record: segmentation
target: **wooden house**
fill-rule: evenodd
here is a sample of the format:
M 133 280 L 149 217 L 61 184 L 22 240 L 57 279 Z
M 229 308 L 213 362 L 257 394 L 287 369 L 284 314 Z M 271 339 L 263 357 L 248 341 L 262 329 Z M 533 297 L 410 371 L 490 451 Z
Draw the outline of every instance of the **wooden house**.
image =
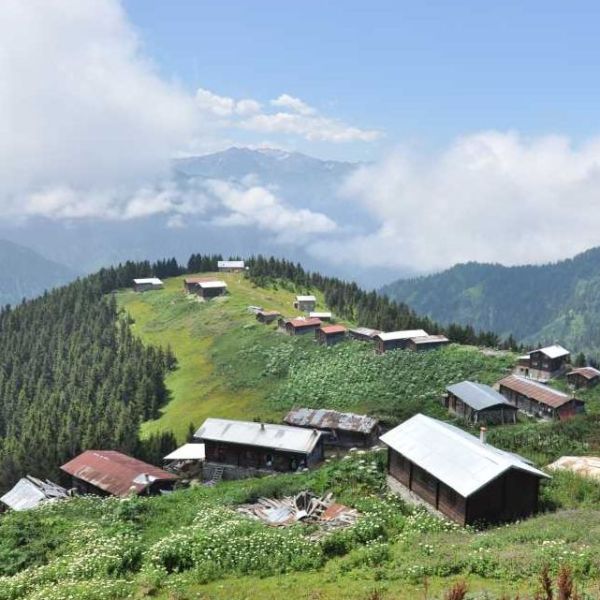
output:
M 377 444 L 379 432 L 379 421 L 373 417 L 351 413 L 344 413 L 333 410 L 302 408 L 290 410 L 283 421 L 288 425 L 318 430 L 323 434 L 325 445 L 345 447 L 370 447 Z
M 69 497 L 68 491 L 64 488 L 47 480 L 44 481 L 28 475 L 19 480 L 13 487 L 0 498 L 0 512 L 7 510 L 21 511 L 35 508 L 45 503 L 52 502 Z
M 489 424 L 495 424 L 516 423 L 517 408 L 509 403 L 507 399 L 491 387 L 483 384 L 469 381 L 463 381 L 456 384 L 451 385 L 446 388 L 447 393 L 443 398 L 444 406 L 453 414 L 470 423 Z
M 209 418 L 203 424 L 194 435 L 195 439 L 205 445 L 206 463 L 228 467 L 230 471 L 237 472 L 243 471 L 252 472 L 268 471 L 291 472 L 304 468 L 309 468 L 319 463 L 323 458 L 323 438 L 321 433 L 314 429 L 310 429 L 265 423 Z
M 376 349 L 378 353 L 382 354 L 388 351 L 398 349 L 406 349 L 411 339 L 411 338 L 424 337 L 428 336 L 427 332 L 421 329 L 417 330 L 409 330 L 379 333 L 375 337 Z
M 312 319 L 304 317 L 300 317 L 291 319 L 279 318 L 278 321 L 278 329 L 290 335 L 301 335 L 315 332 L 322 324 L 319 319 Z
M 518 358 L 515 374 L 541 382 L 545 382 L 564 373 L 567 367 L 570 357 L 569 351 L 559 345 L 555 345 L 549 346 L 532 351 Z
M 102 450 L 89 450 L 84 452 L 60 467 L 61 470 L 71 476 L 74 488 L 80 493 L 126 497 L 132 495 L 151 495 L 172 489 L 178 477 L 159 468 L 116 451 Z
M 558 419 L 563 420 L 585 411 L 584 402 L 563 392 L 551 388 L 544 384 L 516 375 L 510 375 L 498 382 L 500 392 L 509 402 L 528 415 L 543 419 Z
M 196 293 L 198 284 L 204 282 L 215 281 L 215 277 L 187 277 L 183 279 L 184 289 L 187 293 Z
M 224 281 L 216 280 L 211 281 L 203 281 L 198 283 L 196 287 L 196 294 L 202 298 L 206 299 L 210 299 L 219 296 L 225 295 L 227 292 L 227 285 Z
M 339 325 L 323 325 L 315 330 L 315 337 L 317 342 L 322 345 L 331 346 L 343 341 L 346 339 L 347 330 L 346 327 Z
M 426 336 L 414 337 L 409 339 L 407 348 L 414 351 L 424 351 L 436 349 L 444 346 L 450 343 L 449 339 L 442 335 L 428 335 Z
M 133 290 L 136 292 L 143 292 L 162 289 L 164 286 L 163 282 L 159 278 L 153 277 L 148 278 L 137 278 L 133 280 Z
M 240 272 L 245 270 L 245 262 L 241 260 L 221 260 L 223 261 L 218 261 L 217 266 L 219 272 Z
M 269 311 L 261 310 L 256 313 L 256 318 L 259 323 L 269 324 L 275 321 L 281 317 L 281 314 L 277 311 Z
M 517 455 L 496 448 L 486 443 L 484 437 L 479 438 L 451 425 L 423 415 L 418 414 L 379 438 L 388 446 L 388 468 L 392 490 L 399 485 L 406 488 L 449 518 L 462 525 L 467 525 L 479 522 L 502 522 L 521 519 L 537 512 L 540 480 L 548 476 Z
M 356 340 L 363 341 L 372 342 L 376 339 L 377 335 L 383 333 L 379 330 L 365 327 L 358 327 L 349 329 L 349 334 L 351 338 Z
M 567 380 L 570 385 L 577 389 L 582 388 L 589 388 L 595 386 L 600 380 L 600 370 L 587 366 L 574 369 L 567 374 Z
M 300 311 L 309 313 L 315 310 L 316 304 L 316 297 L 313 295 L 297 295 L 293 307 Z

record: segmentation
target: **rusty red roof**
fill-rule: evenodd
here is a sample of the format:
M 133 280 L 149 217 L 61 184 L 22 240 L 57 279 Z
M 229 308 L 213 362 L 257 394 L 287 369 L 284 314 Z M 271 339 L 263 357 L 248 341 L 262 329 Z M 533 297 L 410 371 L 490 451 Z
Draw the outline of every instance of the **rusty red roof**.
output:
M 567 394 L 551 388 L 543 384 L 515 375 L 510 375 L 499 381 L 499 385 L 514 391 L 545 405 L 549 406 L 553 408 L 557 408 L 571 401 L 573 398 Z
M 104 450 L 89 450 L 84 452 L 60 467 L 63 471 L 104 491 L 115 496 L 126 497 L 134 490 L 136 494 L 143 492 L 150 484 L 157 480 L 172 481 L 177 479 L 178 477 L 159 468 L 116 451 Z
M 320 326 L 322 322 L 319 318 L 296 318 L 288 321 L 288 324 L 295 328 L 300 328 L 312 326 Z
M 346 333 L 347 329 L 343 326 L 341 325 L 328 325 L 326 326 L 322 326 L 321 325 L 320 330 L 327 335 L 332 334 L 342 333 Z
M 567 375 L 572 375 L 577 374 L 582 376 L 586 379 L 591 380 L 600 377 L 600 370 L 596 369 L 592 367 L 582 367 L 571 370 Z

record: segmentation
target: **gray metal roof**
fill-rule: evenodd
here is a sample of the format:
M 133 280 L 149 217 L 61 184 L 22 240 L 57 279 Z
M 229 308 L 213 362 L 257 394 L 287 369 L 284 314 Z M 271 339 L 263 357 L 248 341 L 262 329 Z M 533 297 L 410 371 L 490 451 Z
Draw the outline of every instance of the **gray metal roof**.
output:
M 217 263 L 218 268 L 238 268 L 242 269 L 245 268 L 245 262 L 242 260 L 237 260 L 233 261 L 229 260 L 222 260 Z
M 5 494 L 0 498 L 1 502 L 13 510 L 18 511 L 26 510 L 34 508 L 44 502 L 60 498 L 66 498 L 68 495 L 67 490 L 49 481 L 45 482 L 30 476 L 27 476 L 20 479 L 11 490 Z
M 193 436 L 197 439 L 262 447 L 292 452 L 309 453 L 314 449 L 322 434 L 316 430 L 275 424 L 208 418 Z
M 301 302 L 316 302 L 316 297 L 313 295 L 297 295 L 296 297 L 296 301 Z
M 205 445 L 197 443 L 187 443 L 165 456 L 163 460 L 199 460 L 203 461 L 205 458 Z
M 464 497 L 468 497 L 509 469 L 516 469 L 544 478 L 550 477 L 531 465 L 523 458 L 481 442 L 479 438 L 467 433 L 456 427 L 421 414 L 418 414 L 380 437 L 381 441 L 429 473 Z
M 478 411 L 500 405 L 515 408 L 501 394 L 488 385 L 469 381 L 462 381 L 462 382 L 448 386 L 447 390 L 473 409 Z
M 548 358 L 552 359 L 561 357 L 569 355 L 570 353 L 567 349 L 557 344 L 552 345 L 532 351 L 527 354 L 529 355 L 535 352 L 540 352 L 547 356 Z
M 302 408 L 298 408 L 290 411 L 283 420 L 290 425 L 302 427 L 310 427 L 320 429 L 333 429 L 363 433 L 369 433 L 378 425 L 378 420 L 370 416 L 351 413 L 344 413 L 333 410 Z
M 379 330 L 366 327 L 357 327 L 355 328 L 351 328 L 350 331 L 364 336 L 373 337 L 381 333 L 383 333 Z
M 428 333 L 422 329 L 418 329 L 416 330 L 407 330 L 401 331 L 387 332 L 381 333 L 377 335 L 382 341 L 403 340 L 419 337 L 424 337 L 428 336 Z
M 207 281 L 199 282 L 197 285 L 203 289 L 214 288 L 227 288 L 227 284 L 223 281 L 217 280 L 213 281 Z
M 154 277 L 150 277 L 152 278 L 137 278 L 133 280 L 136 285 L 142 285 L 146 284 L 149 285 L 157 285 L 155 286 L 163 285 L 163 283 L 161 279 Z

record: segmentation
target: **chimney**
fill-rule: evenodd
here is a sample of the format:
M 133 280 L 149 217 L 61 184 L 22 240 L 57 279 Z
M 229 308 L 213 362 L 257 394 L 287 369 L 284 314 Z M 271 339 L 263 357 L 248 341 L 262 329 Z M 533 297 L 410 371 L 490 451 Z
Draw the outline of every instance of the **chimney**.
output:
M 481 427 L 480 430 L 480 442 L 483 444 L 485 444 L 487 440 L 487 428 L 485 427 Z
M 260 427 L 264 432 L 265 429 L 265 425 L 262 421 Z

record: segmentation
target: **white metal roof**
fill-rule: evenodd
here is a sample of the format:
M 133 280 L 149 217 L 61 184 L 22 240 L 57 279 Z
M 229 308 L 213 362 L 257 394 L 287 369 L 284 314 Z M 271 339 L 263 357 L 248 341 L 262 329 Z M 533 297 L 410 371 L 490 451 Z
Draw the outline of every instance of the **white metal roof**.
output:
M 296 301 L 301 302 L 316 302 L 316 297 L 313 295 L 297 295 L 296 297 Z
M 18 511 L 26 510 L 34 508 L 43 502 L 54 499 L 67 497 L 67 491 L 61 487 L 48 481 L 44 482 L 30 476 L 21 478 L 14 487 L 1 497 L 0 501 L 13 510 Z
M 169 454 L 165 456 L 163 460 L 205 460 L 205 445 L 200 443 L 187 443 Z
M 413 417 L 380 437 L 384 443 L 444 483 L 464 497 L 468 497 L 509 469 L 518 469 L 539 477 L 549 476 L 532 466 L 523 458 L 481 442 L 478 438 L 456 427 L 418 413 Z
M 477 411 L 497 406 L 505 406 L 517 410 L 497 391 L 487 385 L 475 382 L 466 381 L 447 386 L 446 390 L 460 399 L 466 404 Z
M 219 281 L 209 281 L 199 282 L 197 285 L 203 289 L 214 288 L 226 288 L 227 284 L 223 281 L 217 280 Z
M 322 434 L 312 429 L 265 423 L 240 421 L 223 419 L 208 418 L 195 434 L 195 438 L 206 440 L 271 448 L 291 452 L 310 453 L 314 448 Z
M 378 334 L 377 337 L 383 341 L 402 340 L 409 339 L 417 337 L 423 337 L 428 336 L 428 333 L 421 329 L 415 330 L 406 330 L 402 331 L 386 332 Z
M 553 345 L 549 346 L 527 353 L 529 354 L 540 351 L 551 359 L 557 358 L 571 354 L 567 349 L 557 344 Z
M 332 317 L 332 313 L 327 311 L 324 312 L 312 311 L 310 312 L 309 313 L 309 317 L 312 318 L 330 318 Z
M 243 269 L 245 267 L 245 263 L 243 260 L 235 261 L 224 260 L 222 261 L 218 261 L 218 268 L 239 268 Z
M 146 284 L 155 285 L 163 285 L 163 283 L 161 279 L 154 277 L 150 277 L 152 278 L 138 278 L 133 280 L 136 285 Z
M 358 327 L 350 329 L 351 332 L 354 332 L 361 335 L 373 337 L 381 333 L 381 331 L 379 330 L 366 327 Z

